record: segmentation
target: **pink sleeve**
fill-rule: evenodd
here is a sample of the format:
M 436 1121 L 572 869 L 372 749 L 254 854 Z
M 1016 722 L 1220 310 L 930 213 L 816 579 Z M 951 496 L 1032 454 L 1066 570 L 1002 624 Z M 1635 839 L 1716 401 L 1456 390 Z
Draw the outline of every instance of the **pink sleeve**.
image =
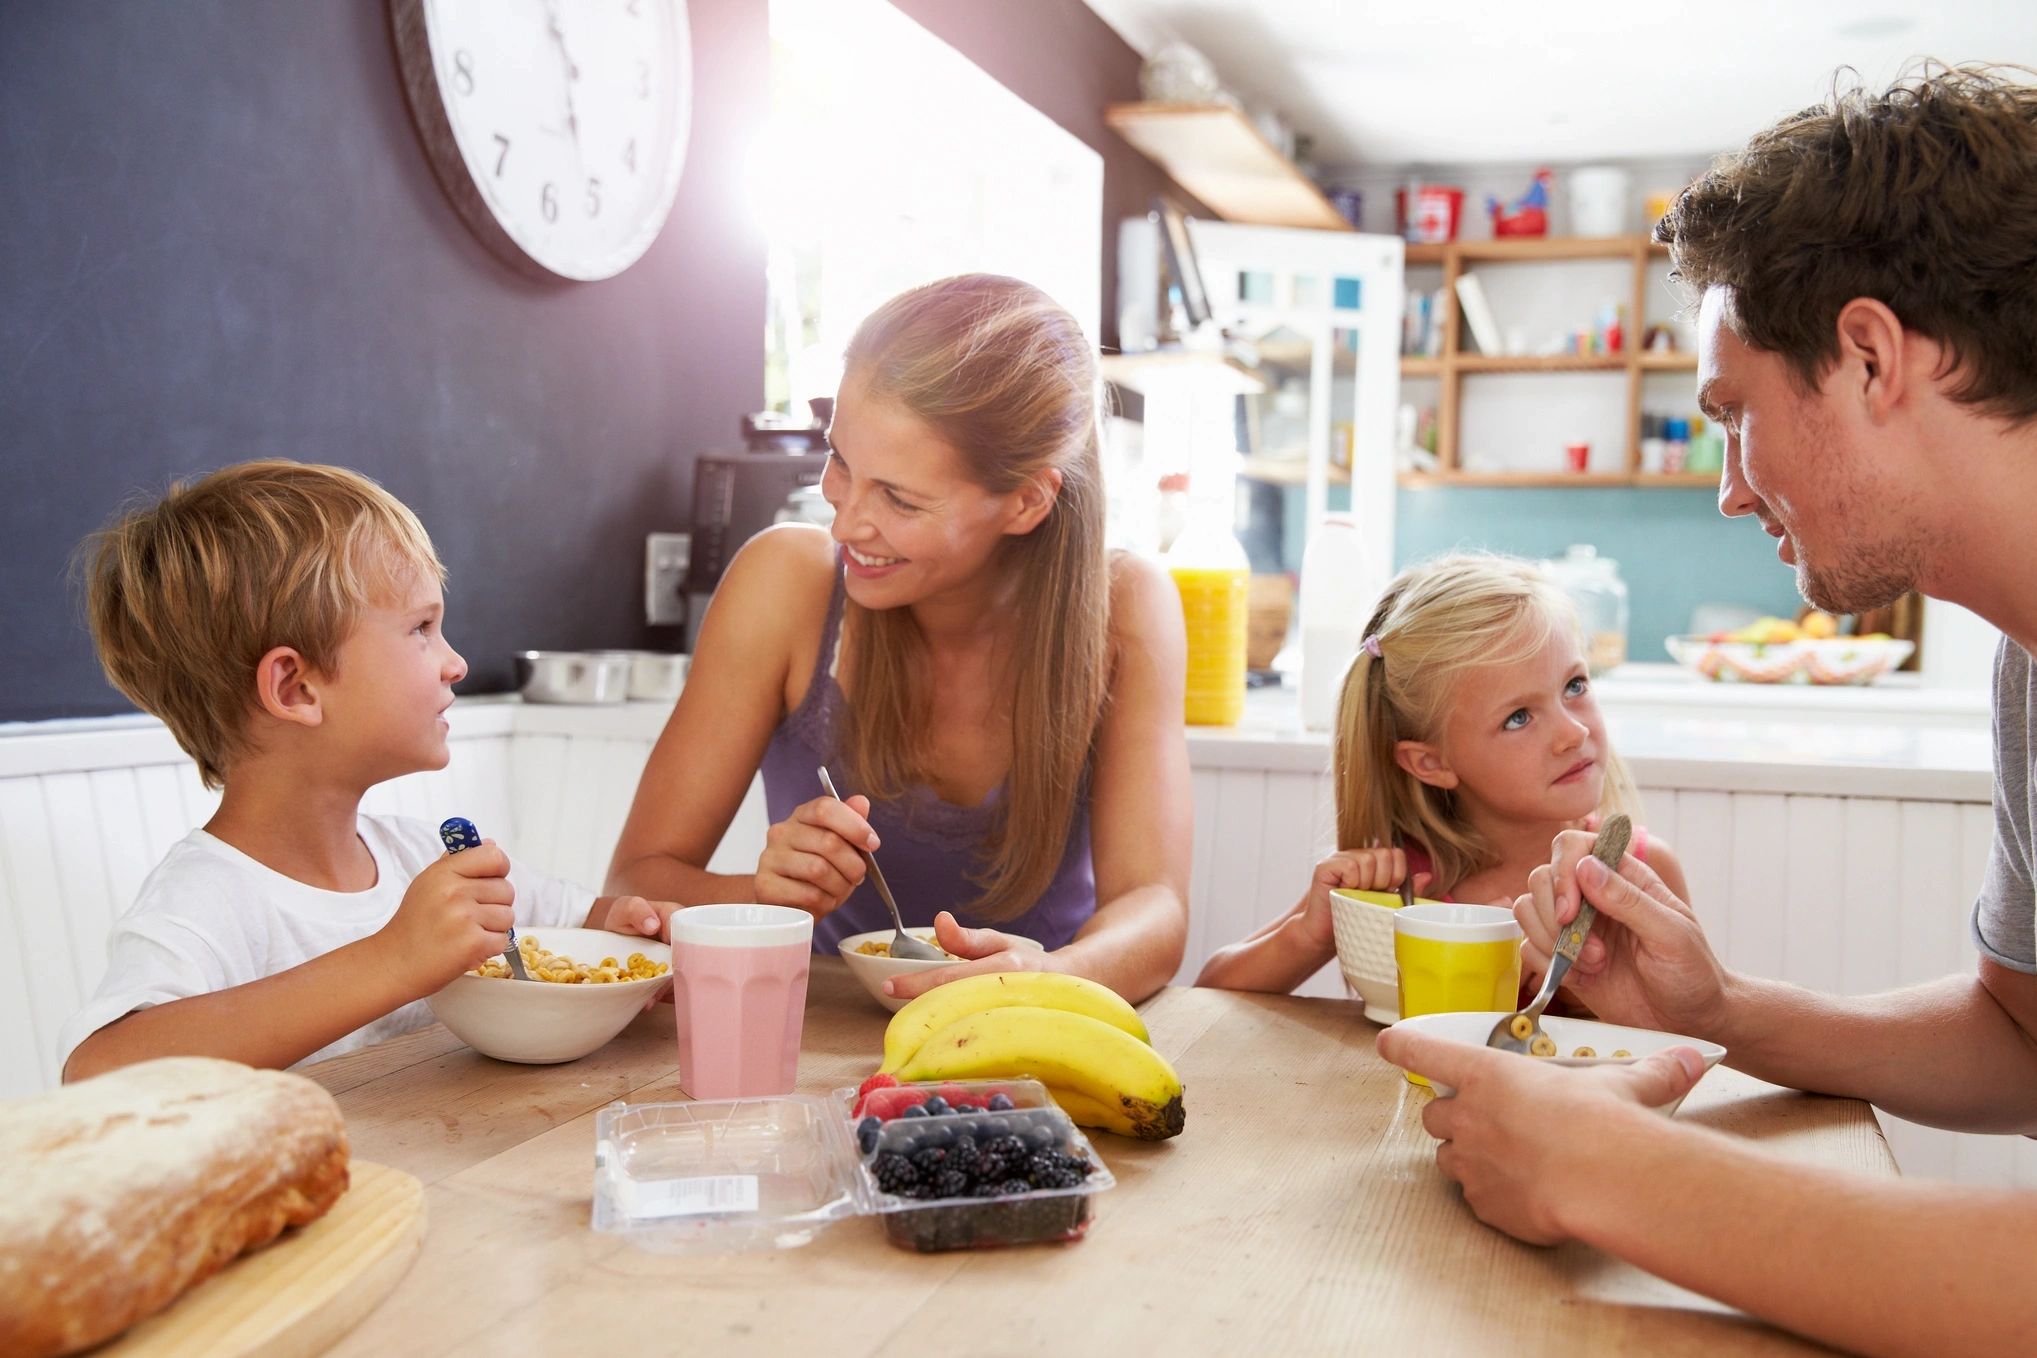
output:
M 1631 854 L 1638 862 L 1646 862 L 1648 842 L 1648 830 L 1644 827 L 1636 827 L 1628 849 Z

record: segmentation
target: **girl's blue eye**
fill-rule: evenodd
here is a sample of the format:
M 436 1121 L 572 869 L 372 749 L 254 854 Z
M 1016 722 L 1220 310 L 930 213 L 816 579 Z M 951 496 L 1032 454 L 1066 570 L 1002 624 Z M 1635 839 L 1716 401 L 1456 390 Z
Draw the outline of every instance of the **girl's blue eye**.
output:
M 1524 728 L 1530 716 L 1527 708 L 1520 708 L 1511 713 L 1502 723 L 1502 729 L 1507 730 L 1516 730 Z
M 1566 695 L 1573 697 L 1582 695 L 1588 689 L 1588 683 L 1585 677 L 1579 676 L 1572 678 L 1566 686 Z

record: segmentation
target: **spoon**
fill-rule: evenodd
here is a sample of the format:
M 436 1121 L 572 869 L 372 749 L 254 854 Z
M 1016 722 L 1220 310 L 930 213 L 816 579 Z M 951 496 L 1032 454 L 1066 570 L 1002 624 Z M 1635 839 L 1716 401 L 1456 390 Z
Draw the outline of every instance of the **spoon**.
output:
M 467 818 L 454 816 L 443 821 L 439 829 L 440 837 L 449 855 L 480 846 L 483 841 L 476 826 Z M 509 944 L 502 953 L 513 979 L 524 981 L 531 980 L 520 954 L 513 925 L 509 932 Z
M 889 957 L 910 960 L 948 960 L 948 955 L 941 949 L 910 936 L 904 931 L 899 910 L 872 853 L 858 844 L 857 850 L 867 866 L 870 877 L 893 919 L 895 932 L 889 948 Z M 826 769 L 822 767 L 817 772 L 829 797 L 841 800 Z
M 1556 1056 L 1557 1048 L 1541 1026 L 1541 1016 L 1583 947 L 1597 916 L 1596 908 L 1581 898 L 1577 916 L 1562 930 L 1541 988 L 1529 1006 L 1496 1024 L 1488 1037 L 1487 1046 L 1537 1056 Z M 1625 814 L 1615 814 L 1601 826 L 1590 853 L 1611 871 L 1616 871 L 1631 838 L 1631 822 Z

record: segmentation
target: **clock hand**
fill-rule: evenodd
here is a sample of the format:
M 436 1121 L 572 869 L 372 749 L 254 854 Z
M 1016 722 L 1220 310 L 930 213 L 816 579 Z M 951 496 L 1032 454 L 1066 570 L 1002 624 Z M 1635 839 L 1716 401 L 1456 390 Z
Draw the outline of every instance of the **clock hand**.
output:
M 575 151 L 576 167 L 582 178 L 585 178 L 584 157 L 581 149 L 577 116 L 571 90 L 578 77 L 578 69 L 566 47 L 564 35 L 555 0 L 546 0 L 548 32 L 565 66 L 566 74 L 566 122 Z

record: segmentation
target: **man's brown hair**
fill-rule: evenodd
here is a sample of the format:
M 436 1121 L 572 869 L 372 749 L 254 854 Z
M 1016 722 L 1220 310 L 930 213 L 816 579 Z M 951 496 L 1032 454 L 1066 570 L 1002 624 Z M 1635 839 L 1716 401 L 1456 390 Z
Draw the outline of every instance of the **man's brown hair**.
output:
M 293 646 L 317 671 L 332 674 L 340 648 L 363 605 L 386 600 L 411 568 L 444 580 L 444 570 L 422 526 L 409 509 L 370 479 L 342 468 L 273 460 L 227 466 L 191 484 L 174 484 L 161 501 L 128 511 L 81 546 L 79 560 L 86 579 L 87 609 L 98 656 L 111 683 L 138 706 L 160 718 L 196 762 L 206 787 L 220 787 L 230 762 L 248 750 L 247 719 L 256 704 L 254 677 L 261 657 L 276 646 Z
M 2037 416 L 2037 88 L 2024 68 L 1927 64 L 1882 93 L 1835 85 L 1831 100 L 1785 119 L 1718 161 L 1680 196 L 1653 234 L 1673 252 L 1675 276 L 1699 293 L 1714 285 L 1728 290 L 1726 320 L 1745 343 L 1783 356 L 1798 381 L 1814 386 L 1836 358 L 1838 311 L 1857 297 L 1882 301 L 1908 327 L 1946 346 L 1958 378 L 1953 397 L 2017 423 Z

